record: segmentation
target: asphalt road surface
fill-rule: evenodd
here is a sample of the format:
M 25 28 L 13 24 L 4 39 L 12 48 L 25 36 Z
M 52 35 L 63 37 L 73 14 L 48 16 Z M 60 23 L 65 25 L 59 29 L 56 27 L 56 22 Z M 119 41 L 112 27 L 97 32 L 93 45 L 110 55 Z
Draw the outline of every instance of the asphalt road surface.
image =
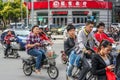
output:
M 0 80 L 51 80 L 47 73 L 47 70 L 46 69 L 42 69 L 39 75 L 35 73 L 31 73 L 33 74 L 30 76 L 25 76 L 22 69 L 23 64 L 22 66 L 22 61 L 21 58 L 23 58 L 27 58 L 29 57 L 26 53 L 25 51 L 19 51 L 19 53 L 21 57 L 20 59 L 19 57 L 19 59 L 15 59 L 11 57 L 11 58 L 4 59 L 3 51 L 4 51 L 1 45 L 0 46 Z M 61 40 L 57 40 L 55 41 L 54 42 L 53 49 L 55 50 L 56 54 L 57 54 L 59 55 L 57 59 L 56 58 L 57 67 L 59 70 L 59 75 L 57 79 L 55 80 L 66 80 L 65 74 L 66 66 L 67 65 L 62 64 L 60 57 L 61 56 L 60 51 L 63 50 L 63 41 Z

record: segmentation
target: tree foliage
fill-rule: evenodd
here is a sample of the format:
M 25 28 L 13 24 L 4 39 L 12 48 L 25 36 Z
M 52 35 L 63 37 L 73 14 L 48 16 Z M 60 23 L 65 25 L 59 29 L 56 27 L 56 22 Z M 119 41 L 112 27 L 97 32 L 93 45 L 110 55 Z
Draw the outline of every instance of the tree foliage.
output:
M 22 10 L 21 7 L 21 0 L 14 0 L 14 2 L 12 2 L 8 1 L 3 3 L 2 0 L 0 0 L 0 21 L 1 19 L 4 24 L 4 26 L 5 26 L 11 22 L 15 22 L 18 21 L 16 22 L 20 21 L 21 17 L 21 11 L 23 15 L 24 13 L 23 18 L 23 20 L 26 16 L 26 8 L 23 2 L 22 6 Z

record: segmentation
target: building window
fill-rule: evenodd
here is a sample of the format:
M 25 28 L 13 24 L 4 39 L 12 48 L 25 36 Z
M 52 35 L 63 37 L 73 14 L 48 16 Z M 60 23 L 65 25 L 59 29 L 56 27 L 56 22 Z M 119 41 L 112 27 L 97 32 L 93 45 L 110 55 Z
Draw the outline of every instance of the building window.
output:
M 87 14 L 88 16 L 89 11 L 73 11 L 72 13 L 73 19 L 73 23 L 76 23 L 74 24 L 79 23 L 86 23 L 87 19 Z
M 42 12 L 44 13 L 37 13 L 37 24 L 43 26 L 48 24 L 48 13 L 46 12 Z
M 66 25 L 67 21 L 67 19 L 68 11 L 52 11 L 53 17 L 53 24 L 56 24 L 60 26 Z

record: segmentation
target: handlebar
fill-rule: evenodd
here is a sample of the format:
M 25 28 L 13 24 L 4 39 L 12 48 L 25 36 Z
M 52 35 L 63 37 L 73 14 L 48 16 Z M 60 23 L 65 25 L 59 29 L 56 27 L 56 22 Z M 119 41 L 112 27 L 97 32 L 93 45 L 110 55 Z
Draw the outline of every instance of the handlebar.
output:
M 95 53 L 95 51 L 89 47 L 87 46 L 84 47 L 88 50 L 89 50 L 93 53 Z
M 41 47 L 45 47 L 51 45 L 49 43 L 45 43 L 41 45 Z
M 10 38 L 10 42 L 16 41 L 18 39 L 14 38 Z

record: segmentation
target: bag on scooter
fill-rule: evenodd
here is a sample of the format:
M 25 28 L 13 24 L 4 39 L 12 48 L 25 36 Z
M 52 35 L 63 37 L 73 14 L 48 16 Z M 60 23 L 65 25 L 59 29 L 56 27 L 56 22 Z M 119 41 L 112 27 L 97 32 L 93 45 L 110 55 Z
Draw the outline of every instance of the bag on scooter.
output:
M 19 50 L 20 48 L 20 44 L 16 42 L 11 42 L 10 44 L 12 48 L 12 49 L 16 49 Z

